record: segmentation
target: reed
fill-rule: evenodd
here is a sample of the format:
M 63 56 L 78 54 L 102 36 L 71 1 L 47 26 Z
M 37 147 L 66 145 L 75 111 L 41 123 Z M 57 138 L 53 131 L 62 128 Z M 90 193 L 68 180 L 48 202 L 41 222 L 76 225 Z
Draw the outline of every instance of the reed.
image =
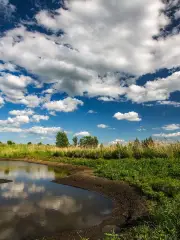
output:
M 98 159 L 119 159 L 132 158 L 137 159 L 148 158 L 152 159 L 159 158 L 164 158 L 171 159 L 180 157 L 180 142 L 172 143 L 167 143 L 155 142 L 155 143 L 145 146 L 143 144 L 129 143 L 125 145 L 107 146 L 108 147 L 88 148 L 72 147 L 64 148 L 59 148 L 55 146 L 43 145 L 34 145 L 16 144 L 12 145 L 2 144 L 0 146 L 0 157 L 18 158 L 25 157 L 41 158 L 44 157 L 53 157 L 57 158 L 61 157 L 74 158 Z

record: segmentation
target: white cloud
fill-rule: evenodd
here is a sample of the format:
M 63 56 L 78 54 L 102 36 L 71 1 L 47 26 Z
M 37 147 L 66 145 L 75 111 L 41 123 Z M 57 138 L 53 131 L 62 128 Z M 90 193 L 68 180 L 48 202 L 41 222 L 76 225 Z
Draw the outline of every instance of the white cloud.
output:
M 0 109 L 4 104 L 4 100 L 0 95 Z
M 25 129 L 24 132 L 27 133 L 33 134 L 46 135 L 53 135 L 62 130 L 60 127 L 47 127 L 35 126 L 31 127 L 33 128 Z
M 137 129 L 137 131 L 142 132 L 142 131 L 146 131 L 146 129 L 145 128 L 141 126 L 141 127 Z
M 180 124 L 168 124 L 170 125 L 166 125 L 162 127 L 163 129 L 168 131 L 172 131 L 180 129 Z
M 165 134 L 166 133 L 154 134 L 153 136 L 157 137 L 166 138 L 179 137 L 180 136 L 180 132 L 175 132 L 177 133 L 173 133 Z
M 10 115 L 21 116 L 19 115 L 23 116 L 21 115 L 26 116 L 30 116 L 34 114 L 34 111 L 30 109 L 26 109 L 24 110 L 11 110 L 9 113 Z
M 158 101 L 157 104 L 162 105 L 168 105 L 176 107 L 180 107 L 180 102 L 172 101 Z
M 33 115 L 32 118 L 32 120 L 36 122 L 40 122 L 42 120 L 49 120 L 49 116 L 41 115 Z
M 29 95 L 25 96 L 20 100 L 16 103 L 20 103 L 26 105 L 28 107 L 34 108 L 39 106 L 42 101 L 42 99 L 37 97 L 36 95 Z
M 0 127 L 5 127 L 7 126 L 12 127 L 16 126 L 14 127 L 19 127 L 20 125 L 29 123 L 30 121 L 29 116 L 21 115 L 23 116 L 19 115 L 13 118 L 10 117 L 6 120 L 0 120 Z
M 157 40 L 152 37 L 160 34 L 160 29 L 169 24 L 170 20 L 163 13 L 167 5 L 160 0 L 155 0 L 151 1 L 147 0 L 142 1 L 138 0 L 115 1 L 103 0 L 92 1 L 88 0 L 84 1 L 76 0 L 78 1 L 64 1 L 67 5 L 67 9 L 57 9 L 54 14 L 44 10 L 38 13 L 36 17 L 38 23 L 55 32 L 62 30 L 66 33 L 59 37 L 54 34 L 48 35 L 36 31 L 30 32 L 22 25 L 8 31 L 1 37 L 0 46 L 0 57 L 3 61 L 17 65 L 22 67 L 39 77 L 39 81 L 37 86 L 43 86 L 44 82 L 52 84 L 49 89 L 43 92 L 50 95 L 57 92 L 65 92 L 71 96 L 82 96 L 97 97 L 102 101 L 117 101 L 121 95 L 126 95 L 127 98 L 137 103 L 152 101 L 163 100 L 167 100 L 171 93 L 179 89 L 175 89 L 175 78 L 178 74 L 174 74 L 162 82 L 160 78 L 154 82 L 150 81 L 143 86 L 132 84 L 138 77 L 144 74 L 155 72 L 159 69 L 166 68 L 178 67 L 180 63 L 179 46 L 180 38 L 180 34 L 176 33 L 165 37 L 161 37 Z M 6 87 L 1 91 L 6 95 L 5 99 L 12 102 L 25 104 L 29 107 L 37 107 L 42 101 L 36 96 L 30 96 L 26 93 L 27 85 L 24 88 L 17 91 L 13 85 L 11 89 L 5 85 L 6 80 L 2 85 Z M 61 103 L 55 102 L 46 102 L 52 109 L 54 104 L 58 109 Z M 124 80 L 124 75 L 133 75 L 126 80 Z M 172 81 L 172 86 L 167 83 Z
M 56 112 L 54 111 L 50 111 L 49 114 L 53 116 L 56 116 Z
M 62 100 L 56 101 L 54 101 L 48 102 L 43 105 L 43 107 L 47 109 L 52 111 L 67 112 L 71 112 L 75 111 L 78 107 L 79 105 L 82 106 L 83 106 L 83 102 L 82 101 L 75 98 L 68 97 Z
M 93 110 L 90 110 L 86 113 L 93 114 L 97 113 L 97 112 Z
M 104 129 L 110 127 L 104 124 L 98 124 L 97 127 L 99 128 L 103 128 Z
M 6 19 L 10 19 L 12 15 L 16 10 L 16 7 L 12 4 L 10 4 L 9 0 L 0 0 L 0 11 L 1 19 L 2 17 Z
M 26 87 L 31 83 L 33 82 L 32 78 L 25 76 L 22 75 L 18 76 L 13 75 L 8 73 L 3 73 L 0 77 L 0 89 L 5 96 L 5 98 L 7 101 L 14 102 L 19 101 L 23 98 L 26 91 Z
M 90 133 L 86 131 L 83 131 L 79 132 L 73 135 L 76 136 L 78 137 L 79 135 L 81 137 L 86 136 L 90 136 Z
M 116 101 L 118 100 L 111 97 L 99 97 L 98 100 L 100 101 L 109 102 Z
M 113 117 L 117 119 L 117 120 L 121 120 L 136 121 L 141 121 L 141 119 L 138 114 L 139 113 L 134 112 L 122 113 L 118 112 L 116 113 L 115 113 Z
M 16 72 L 17 70 L 15 65 L 10 63 L 0 63 L 0 71 L 3 71 L 7 70 L 12 72 Z
M 171 93 L 176 91 L 180 91 L 180 80 L 179 82 L 180 76 L 180 71 L 178 72 L 174 72 L 173 74 L 166 78 L 161 78 L 154 81 L 148 81 L 145 85 L 145 86 L 132 85 L 128 88 L 127 93 L 127 98 L 132 100 L 132 101 L 140 103 L 144 102 L 160 100 L 165 100 L 169 98 Z
M 62 30 L 66 33 L 62 36 L 58 37 L 54 35 L 48 36 L 42 33 L 36 32 L 29 32 L 25 27 L 21 26 L 6 32 L 6 34 L 1 38 L 0 53 L 0 58 L 5 61 L 12 62 L 24 68 L 40 77 L 39 84 L 48 83 L 52 83 L 51 88 L 47 93 L 51 94 L 55 92 L 65 92 L 73 96 L 80 96 L 84 95 L 92 97 L 99 97 L 101 101 L 118 100 L 120 95 L 124 95 L 128 91 L 127 97 L 136 102 L 136 98 L 131 92 L 135 89 L 128 90 L 121 79 L 122 74 L 117 74 L 116 72 L 124 72 L 137 77 L 164 67 L 169 68 L 179 66 L 180 58 L 179 53 L 179 34 L 156 40 L 152 37 L 158 35 L 161 28 L 168 24 L 169 20 L 162 12 L 166 5 L 160 0 L 151 1 L 147 0 L 142 1 L 136 0 L 132 2 L 131 0 L 113 2 L 108 0 L 86 1 L 77 0 L 68 2 L 68 9 L 57 9 L 54 15 L 43 10 L 37 14 L 36 18 L 39 24 L 44 26 L 54 31 Z M 155 96 L 147 98 L 156 100 Z
M 176 11 L 174 15 L 175 17 L 175 19 L 179 19 L 180 17 L 180 9 Z
M 4 132 L 8 133 L 6 132 L 15 133 L 21 133 L 23 130 L 21 128 L 11 127 L 1 127 L 0 125 L 0 132 Z
M 62 131 L 62 128 L 58 127 L 48 127 L 34 126 L 30 128 L 22 129 L 17 126 L 18 127 L 13 127 L 9 126 L 11 127 L 1 126 L 0 124 L 0 132 L 6 132 L 17 133 L 34 134 L 45 136 L 48 135 L 55 135 L 58 131 Z
M 115 140 L 110 142 L 109 145 L 123 144 L 125 144 L 125 140 L 121 139 L 115 139 Z
M 36 107 L 40 104 L 42 100 L 35 95 L 27 95 L 27 87 L 31 84 L 35 84 L 35 82 L 31 77 L 25 76 L 22 75 L 18 76 L 12 74 L 6 73 L 2 73 L 0 76 L 0 90 L 3 94 L 6 101 L 11 102 L 17 104 L 23 104 L 29 107 Z

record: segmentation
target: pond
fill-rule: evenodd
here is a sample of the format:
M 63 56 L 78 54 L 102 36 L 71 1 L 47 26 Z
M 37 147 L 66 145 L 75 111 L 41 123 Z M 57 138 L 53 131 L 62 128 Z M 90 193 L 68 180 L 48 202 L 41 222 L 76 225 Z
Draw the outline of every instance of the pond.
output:
M 67 174 L 63 171 L 61 172 L 58 168 L 54 168 L 43 165 L 25 162 L 7 161 L 0 161 L 0 179 L 12 180 L 12 182 L 4 183 L 0 184 L 0 240 L 20 240 L 28 238 L 34 238 L 55 235 L 65 230 L 84 229 L 99 224 L 111 214 L 112 208 L 112 204 L 111 200 L 97 193 L 65 185 L 58 184 L 54 182 L 58 173 L 58 177 Z

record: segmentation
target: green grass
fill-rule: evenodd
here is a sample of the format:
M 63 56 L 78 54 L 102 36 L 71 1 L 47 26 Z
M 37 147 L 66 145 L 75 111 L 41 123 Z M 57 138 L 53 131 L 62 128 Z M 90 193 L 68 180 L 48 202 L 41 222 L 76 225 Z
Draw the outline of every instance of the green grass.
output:
M 121 236 L 111 235 L 106 235 L 105 240 L 160 240 L 180 240 L 180 146 L 179 142 L 174 144 L 156 145 L 145 147 L 141 145 L 136 147 L 130 145 L 126 146 L 122 146 L 93 149 L 81 149 L 79 148 L 59 149 L 55 147 L 47 146 L 38 146 L 34 145 L 30 146 L 24 145 L 15 145 L 11 146 L 3 145 L 0 146 L 0 157 L 7 157 L 14 158 L 25 157 L 37 159 L 45 159 L 51 161 L 70 163 L 76 165 L 82 165 L 90 167 L 94 169 L 96 175 L 113 180 L 123 180 L 136 187 L 140 190 L 147 199 L 150 213 L 149 218 L 138 222 L 136 226 L 122 230 Z

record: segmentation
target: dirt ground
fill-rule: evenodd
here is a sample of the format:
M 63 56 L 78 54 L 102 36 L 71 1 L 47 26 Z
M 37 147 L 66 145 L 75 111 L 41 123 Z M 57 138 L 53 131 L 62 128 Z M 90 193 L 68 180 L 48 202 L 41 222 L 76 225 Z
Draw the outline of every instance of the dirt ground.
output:
M 19 159 L 12 159 L 19 161 L 25 161 L 33 163 L 45 164 L 46 165 L 59 167 L 70 172 L 70 175 L 64 178 L 56 179 L 54 182 L 61 184 L 68 185 L 100 193 L 109 198 L 112 199 L 114 207 L 111 216 L 109 217 L 99 225 L 87 229 L 64 232 L 57 236 L 52 236 L 52 238 L 48 238 L 46 239 L 61 240 L 80 240 L 80 236 L 88 238 L 90 240 L 95 240 L 102 239 L 103 235 L 103 228 L 108 225 L 118 226 L 120 229 L 130 224 L 141 217 L 148 215 L 145 199 L 141 195 L 136 189 L 130 186 L 126 183 L 119 181 L 114 181 L 103 178 L 98 177 L 93 174 L 93 170 L 89 168 L 82 166 L 76 166 L 68 164 L 44 161 L 39 160 Z M 0 183 L 2 183 L 7 180 L 0 180 Z M 11 159 L 0 159 L 1 160 L 13 160 Z

